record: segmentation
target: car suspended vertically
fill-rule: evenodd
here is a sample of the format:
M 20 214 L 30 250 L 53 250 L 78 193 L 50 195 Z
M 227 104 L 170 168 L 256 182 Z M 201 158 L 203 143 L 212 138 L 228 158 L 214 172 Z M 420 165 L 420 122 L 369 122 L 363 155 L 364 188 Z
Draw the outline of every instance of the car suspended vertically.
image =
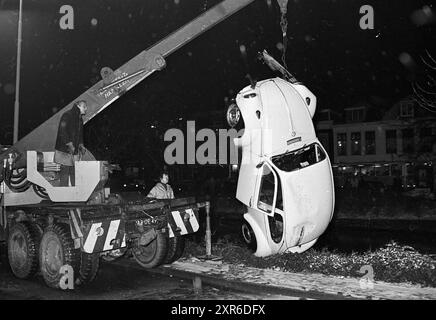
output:
M 244 239 L 254 246 L 256 256 L 264 256 L 286 252 L 302 252 L 313 246 L 319 237 L 326 229 L 332 218 L 334 207 L 334 187 L 331 165 L 328 155 L 316 136 L 312 120 L 316 109 L 316 97 L 303 85 L 297 81 L 265 51 L 262 57 L 269 66 L 283 74 L 285 79 L 279 78 L 268 79 L 246 87 L 237 94 L 236 102 L 245 124 L 243 135 L 235 140 L 235 145 L 242 148 L 242 158 L 240 166 L 236 198 L 248 207 L 244 216 L 245 222 L 242 227 Z

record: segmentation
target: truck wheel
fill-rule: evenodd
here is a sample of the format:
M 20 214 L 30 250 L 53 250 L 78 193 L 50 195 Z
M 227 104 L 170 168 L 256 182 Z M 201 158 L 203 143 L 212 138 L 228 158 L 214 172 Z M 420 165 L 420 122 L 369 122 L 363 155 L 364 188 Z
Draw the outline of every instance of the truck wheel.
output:
M 163 233 L 158 232 L 156 238 L 146 246 L 137 246 L 132 249 L 132 253 L 135 259 L 138 264 L 145 268 L 153 268 L 158 266 L 162 264 L 166 257 L 168 250 L 168 235 Z
M 76 280 L 76 285 L 85 285 L 93 281 L 96 277 L 99 269 L 99 265 L 100 259 L 99 254 L 89 254 L 81 251 L 80 260 L 79 276 Z
M 249 224 L 250 223 L 244 222 L 243 221 L 241 229 L 242 235 L 244 241 L 250 249 L 256 251 L 257 249 L 257 245 L 256 238 L 254 232 Z
M 55 225 L 48 226 L 45 230 L 42 237 L 40 247 L 40 269 L 45 282 L 49 287 L 56 288 L 60 288 L 60 281 L 63 275 L 60 273 L 61 267 L 67 265 L 72 267 L 74 273 L 73 277 L 76 273 L 78 264 L 80 258 L 79 251 L 74 248 L 74 244 L 69 231 L 66 226 L 53 224 Z
M 171 264 L 173 262 L 178 260 L 183 254 L 185 247 L 185 238 L 182 236 L 176 236 L 168 239 L 168 251 L 164 262 L 167 264 Z
M 37 229 L 29 222 L 20 222 L 13 225 L 9 232 L 8 243 L 8 254 L 9 264 L 13 273 L 17 278 L 24 279 L 32 277 L 38 271 L 38 253 L 40 237 Z

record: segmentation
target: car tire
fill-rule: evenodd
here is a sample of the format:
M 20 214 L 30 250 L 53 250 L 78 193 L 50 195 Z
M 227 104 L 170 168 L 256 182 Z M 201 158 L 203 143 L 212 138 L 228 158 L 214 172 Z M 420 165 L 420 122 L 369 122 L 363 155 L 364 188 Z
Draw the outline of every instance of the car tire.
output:
M 241 231 L 242 237 L 248 248 L 254 251 L 258 250 L 257 249 L 257 243 L 256 238 L 254 232 L 252 228 L 248 222 L 243 222 L 241 227 Z

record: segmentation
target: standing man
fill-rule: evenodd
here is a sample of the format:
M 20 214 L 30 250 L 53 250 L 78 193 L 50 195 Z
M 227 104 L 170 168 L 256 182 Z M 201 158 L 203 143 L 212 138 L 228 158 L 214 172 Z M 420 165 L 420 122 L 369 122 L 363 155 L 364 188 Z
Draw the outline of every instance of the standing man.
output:
M 59 125 L 55 148 L 54 162 L 60 164 L 60 186 L 68 186 L 69 179 L 71 182 L 71 186 L 75 186 L 75 172 L 74 161 L 79 159 L 79 155 L 83 155 L 86 151 L 83 142 L 83 115 L 86 115 L 87 107 L 86 101 L 80 100 L 75 102 L 72 108 L 64 113 L 61 117 Z
M 174 194 L 171 186 L 168 184 L 169 180 L 168 172 L 162 171 L 158 177 L 160 181 L 153 187 L 147 196 L 147 197 L 159 199 L 174 199 Z

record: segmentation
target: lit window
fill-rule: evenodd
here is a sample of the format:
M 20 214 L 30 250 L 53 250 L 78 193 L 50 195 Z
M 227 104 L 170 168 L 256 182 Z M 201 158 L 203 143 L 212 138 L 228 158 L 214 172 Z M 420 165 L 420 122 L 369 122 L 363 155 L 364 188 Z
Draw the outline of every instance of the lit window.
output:
M 347 155 L 347 133 L 338 133 L 337 136 L 337 148 L 338 154 L 339 156 L 343 156 Z
M 355 133 L 351 133 L 351 142 L 352 144 L 351 149 L 351 154 L 354 155 L 361 155 L 361 133 L 359 132 L 353 132 Z

